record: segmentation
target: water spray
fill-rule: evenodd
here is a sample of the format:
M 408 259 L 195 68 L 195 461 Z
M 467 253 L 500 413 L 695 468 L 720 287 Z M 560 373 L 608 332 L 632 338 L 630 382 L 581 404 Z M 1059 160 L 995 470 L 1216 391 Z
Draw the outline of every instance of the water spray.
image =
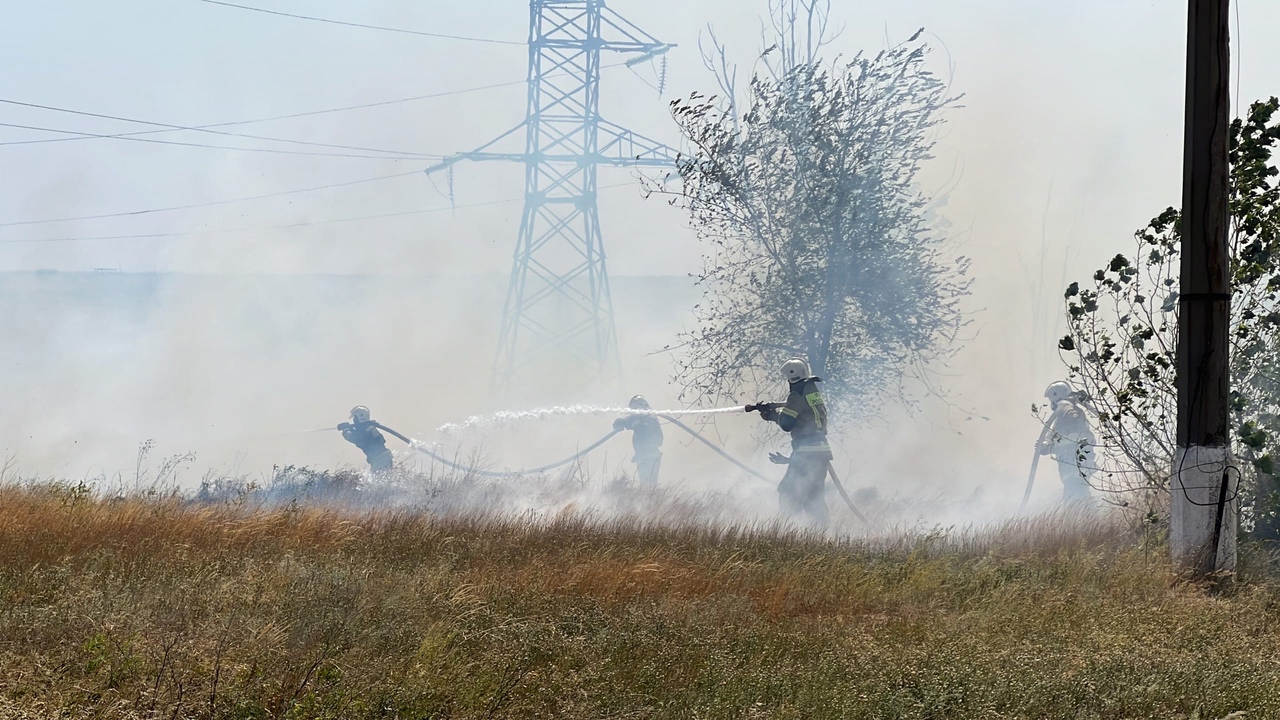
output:
M 474 429 L 486 428 L 554 417 L 596 415 L 622 415 L 626 416 L 643 415 L 659 417 L 670 417 L 740 413 L 744 411 L 744 406 L 708 409 L 662 410 L 623 408 L 588 405 L 575 405 L 573 406 L 557 406 L 521 411 L 501 411 L 482 416 L 474 416 L 460 423 L 448 423 L 436 429 L 437 434 L 446 435 Z
M 306 435 L 310 434 L 327 433 L 334 431 L 335 427 L 332 426 L 328 427 L 309 430 L 297 431 L 278 435 L 282 437 Z

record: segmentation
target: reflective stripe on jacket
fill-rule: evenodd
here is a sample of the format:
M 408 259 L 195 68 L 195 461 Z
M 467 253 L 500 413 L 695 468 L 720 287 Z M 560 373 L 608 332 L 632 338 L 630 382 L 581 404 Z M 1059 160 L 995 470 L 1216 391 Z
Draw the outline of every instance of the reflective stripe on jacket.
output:
M 791 434 L 793 451 L 798 452 L 831 452 L 826 437 L 828 425 L 825 403 L 817 385 L 817 377 L 791 383 L 791 390 L 784 406 L 777 410 L 777 421 L 780 427 Z

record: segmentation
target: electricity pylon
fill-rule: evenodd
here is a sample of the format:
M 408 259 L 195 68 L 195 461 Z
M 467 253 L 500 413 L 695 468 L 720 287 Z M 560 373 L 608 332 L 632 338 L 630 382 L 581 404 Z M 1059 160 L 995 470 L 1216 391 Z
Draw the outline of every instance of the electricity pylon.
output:
M 527 116 L 522 123 L 473 151 L 457 154 L 426 171 L 433 174 L 464 160 L 521 162 L 525 165 L 526 183 L 523 214 L 503 316 L 501 334 L 494 370 L 495 385 L 505 392 L 526 366 L 553 350 L 566 350 L 582 356 L 601 374 L 618 370 L 617 335 L 597 207 L 598 167 L 672 167 L 677 152 L 659 142 L 645 138 L 602 118 L 599 111 L 601 52 L 633 54 L 627 65 L 665 54 L 673 45 L 661 43 L 607 7 L 604 0 L 530 0 L 530 19 Z M 525 130 L 524 152 L 499 152 L 499 146 Z

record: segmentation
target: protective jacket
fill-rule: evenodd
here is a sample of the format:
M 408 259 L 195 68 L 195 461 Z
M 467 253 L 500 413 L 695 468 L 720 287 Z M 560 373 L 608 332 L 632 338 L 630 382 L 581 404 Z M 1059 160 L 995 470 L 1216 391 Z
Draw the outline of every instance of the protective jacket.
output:
M 790 392 L 784 405 L 771 413 L 766 414 L 765 419 L 775 421 L 785 431 L 791 434 L 793 452 L 798 453 L 820 453 L 830 456 L 830 447 L 827 441 L 828 424 L 825 403 L 817 385 L 821 380 L 817 378 L 808 378 L 790 383 Z
M 1096 443 L 1096 439 L 1090 427 L 1086 413 L 1078 404 L 1070 400 L 1065 400 L 1058 403 L 1053 412 L 1050 430 L 1045 442 L 1046 447 L 1041 451 L 1047 453 L 1073 453 L 1081 444 L 1092 445 Z
M 778 487 L 780 505 L 783 513 L 789 516 L 804 515 L 814 526 L 823 527 L 828 523 L 828 513 L 825 501 L 825 482 L 832 456 L 827 439 L 828 420 L 824 400 L 817 386 L 819 378 L 805 378 L 791 383 L 788 398 L 782 406 L 762 412 L 764 420 L 775 422 L 791 435 L 793 454 L 786 460 L 787 470 Z
M 632 431 L 633 448 L 636 454 L 640 455 L 654 451 L 662 446 L 664 438 L 660 424 L 656 416 L 645 414 L 635 414 L 617 419 L 614 424 L 615 430 L 628 430 Z
M 662 457 L 661 446 L 663 442 L 663 434 L 657 418 L 652 415 L 635 414 L 616 419 L 614 423 L 614 430 L 631 430 L 634 454 L 632 461 L 636 466 L 638 477 L 642 484 L 651 487 L 657 484 Z
M 386 439 L 378 430 L 375 421 L 356 423 L 343 423 L 339 428 L 345 440 L 357 446 L 364 453 L 372 471 L 377 472 L 391 469 L 393 465 L 393 456 L 386 446 Z
M 1095 450 L 1096 438 L 1089 425 L 1088 418 L 1083 408 L 1073 400 L 1065 400 L 1058 403 L 1054 410 L 1045 440 L 1039 451 L 1044 455 L 1052 455 L 1057 462 L 1064 489 L 1064 501 L 1073 502 L 1088 500 L 1091 493 L 1090 480 L 1096 470 Z

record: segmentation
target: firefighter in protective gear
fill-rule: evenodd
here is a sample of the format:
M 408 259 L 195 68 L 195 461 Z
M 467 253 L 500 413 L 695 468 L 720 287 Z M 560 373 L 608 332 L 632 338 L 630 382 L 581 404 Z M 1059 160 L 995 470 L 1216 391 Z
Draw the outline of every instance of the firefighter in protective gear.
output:
M 1039 448 L 1040 455 L 1051 455 L 1058 463 L 1060 477 L 1063 484 L 1063 502 L 1069 504 L 1089 501 L 1091 497 L 1090 480 L 1096 469 L 1095 452 L 1096 439 L 1089 425 L 1087 414 L 1080 401 L 1080 396 L 1068 383 L 1059 381 L 1052 384 L 1046 389 L 1045 396 L 1052 410 L 1047 426 L 1044 439 Z
M 826 438 L 828 422 L 824 400 L 817 386 L 821 379 L 812 376 L 808 363 L 802 359 L 793 359 L 782 365 L 781 374 L 788 383 L 790 391 L 786 402 L 776 407 L 768 406 L 761 409 L 761 417 L 768 422 L 774 422 L 791 435 L 793 453 L 789 458 L 775 453 L 770 456 L 771 462 L 787 465 L 787 471 L 778 487 L 780 506 L 783 513 L 789 516 L 801 514 L 814 526 L 825 527 L 828 521 L 828 512 L 825 498 L 826 478 L 832 454 Z
M 662 457 L 661 447 L 663 442 L 663 433 L 658 419 L 653 414 L 630 414 L 616 420 L 613 425 L 615 431 L 631 430 L 634 455 L 632 461 L 636 467 L 637 476 L 642 486 L 655 487 L 657 483 Z M 635 410 L 652 410 L 644 396 L 636 395 L 629 401 L 629 408 Z
M 372 421 L 369 409 L 363 406 L 356 406 L 350 413 L 351 422 L 341 424 L 337 426 L 344 439 L 358 447 L 364 453 L 372 472 L 379 473 L 391 470 L 393 466 L 393 456 L 386 446 L 386 440 L 378 428 L 377 423 Z

